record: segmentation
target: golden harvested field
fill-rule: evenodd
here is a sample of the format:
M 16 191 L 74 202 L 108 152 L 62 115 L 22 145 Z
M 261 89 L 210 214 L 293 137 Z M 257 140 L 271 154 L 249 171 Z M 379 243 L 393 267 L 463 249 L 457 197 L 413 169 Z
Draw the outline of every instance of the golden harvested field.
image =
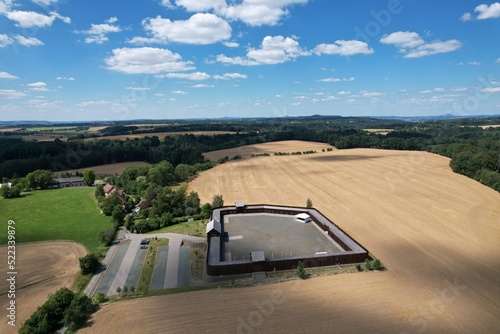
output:
M 96 126 L 92 127 L 89 127 L 87 131 L 90 132 L 97 132 L 104 129 L 108 127 L 109 126 Z
M 70 288 L 79 270 L 79 263 L 78 259 L 87 253 L 86 249 L 81 245 L 71 242 L 50 242 L 46 243 L 22 244 L 16 246 L 16 269 L 17 273 L 16 280 L 16 328 L 7 324 L 8 319 L 6 315 L 9 300 L 6 293 L 9 288 L 6 278 L 6 265 L 1 266 L 5 278 L 0 281 L 1 300 L 0 307 L 2 314 L 0 321 L 0 333 L 17 333 L 23 322 L 28 319 L 35 310 L 47 300 L 48 295 L 63 287 Z M 7 258 L 7 247 L 0 247 L 0 255 L 4 264 Z
M 203 153 L 204 158 L 210 160 L 214 161 L 227 156 L 227 157 L 231 158 L 239 154 L 243 158 L 247 158 L 253 155 L 257 155 L 267 153 L 271 155 L 280 152 L 284 153 L 301 152 L 315 150 L 320 153 L 322 149 L 333 148 L 331 145 L 323 143 L 309 142 L 295 140 L 285 141 L 273 142 L 251 145 L 235 148 L 220 150 Z
M 496 124 L 498 125 L 485 125 L 479 126 L 484 129 L 492 128 L 496 128 L 500 127 L 500 125 Z
M 211 201 L 213 194 L 222 194 L 227 205 L 242 198 L 246 203 L 267 203 L 305 206 L 308 196 L 316 207 L 380 259 L 388 270 L 383 272 L 368 272 L 315 277 L 307 280 L 242 288 L 210 290 L 127 301 L 106 306 L 95 315 L 93 325 L 80 333 L 156 333 L 160 332 L 177 333 L 214 332 L 220 333 L 495 333 L 500 327 L 500 202 L 500 194 L 470 179 L 452 172 L 447 158 L 423 152 L 391 151 L 367 149 L 352 149 L 298 156 L 272 156 L 231 161 L 206 172 L 190 183 L 188 191 L 198 191 L 202 202 Z
M 13 132 L 18 130 L 22 128 L 0 128 L 0 132 Z
M 145 162 L 139 161 L 134 161 L 130 162 L 127 162 L 111 164 L 101 165 L 89 167 L 64 171 L 62 172 L 68 172 L 73 173 L 77 172 L 84 173 L 86 169 L 92 169 L 95 174 L 106 174 L 111 175 L 118 174 L 122 174 L 124 170 L 128 167 L 150 166 L 150 164 Z
M 83 140 L 87 141 L 105 139 L 110 139 L 108 140 L 117 139 L 122 140 L 138 138 L 143 138 L 147 136 L 149 137 L 156 136 L 160 138 L 163 138 L 167 136 L 182 135 L 186 134 L 199 135 L 208 135 L 229 134 L 233 134 L 236 132 L 224 131 L 187 131 L 185 132 L 158 132 L 148 133 L 136 134 L 120 135 L 100 137 L 92 138 L 87 138 Z

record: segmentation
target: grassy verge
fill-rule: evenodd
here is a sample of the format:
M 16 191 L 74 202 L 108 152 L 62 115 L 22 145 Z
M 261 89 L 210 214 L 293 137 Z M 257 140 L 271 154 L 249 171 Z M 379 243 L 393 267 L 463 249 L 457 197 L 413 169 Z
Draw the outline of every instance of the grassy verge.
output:
M 163 246 L 168 245 L 169 241 L 168 239 L 160 239 L 156 240 L 152 239 L 150 243 L 148 248 L 146 257 L 141 273 L 138 285 L 136 289 L 136 293 L 140 294 L 144 294 L 148 293 L 155 263 L 156 259 L 157 250 L 159 246 Z
M 77 294 L 83 291 L 90 281 L 94 274 L 82 275 L 80 271 L 76 276 L 74 281 L 71 287 L 71 290 Z
M 62 240 L 71 240 L 84 245 L 90 252 L 99 250 L 99 233 L 103 230 L 112 226 L 111 219 L 101 214 L 94 197 L 94 188 L 72 188 L 37 191 L 23 194 L 21 198 L 9 199 L 0 199 L 0 222 L 15 221 L 16 233 L 16 243 Z M 4 232 L 0 237 L 0 245 L 5 245 L 7 241 L 7 236 Z
M 203 274 L 205 259 L 205 248 L 204 250 L 205 244 L 201 247 L 190 247 L 190 252 L 191 274 L 191 279 L 193 283 L 198 283 L 203 282 Z
M 207 220 L 199 220 L 191 222 L 185 222 L 173 225 L 157 230 L 149 232 L 149 234 L 164 233 L 174 233 L 187 235 L 200 236 L 205 236 L 205 229 L 207 224 Z

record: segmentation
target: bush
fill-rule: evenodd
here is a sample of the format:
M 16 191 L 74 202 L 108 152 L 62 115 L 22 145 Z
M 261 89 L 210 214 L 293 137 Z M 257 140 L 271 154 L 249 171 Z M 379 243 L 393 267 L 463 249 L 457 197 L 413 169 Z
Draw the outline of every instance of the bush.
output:
M 75 330 L 79 328 L 85 324 L 90 316 L 96 309 L 96 305 L 94 305 L 89 297 L 83 294 L 74 298 L 65 313 L 64 320 L 64 324 L 70 329 Z
M 104 294 L 105 293 L 99 292 L 94 296 L 96 303 L 100 304 L 106 302 L 107 300 L 107 299 Z
M 98 258 L 95 254 L 91 253 L 90 253 L 85 256 L 79 259 L 80 267 L 82 275 L 87 275 L 87 274 L 96 272 L 100 265 L 99 259 Z
M 304 279 L 305 279 L 307 275 L 305 270 L 304 265 L 302 261 L 299 261 L 297 265 L 297 268 L 296 273 L 299 278 Z
M 360 264 L 356 264 L 356 268 L 359 273 L 360 271 L 361 273 L 362 269 Z
M 311 208 L 313 207 L 313 204 L 311 199 L 309 198 L 307 198 L 306 204 L 306 208 L 310 209 Z
M 115 238 L 116 230 L 115 228 L 108 228 L 100 233 L 99 238 L 102 243 L 106 246 L 110 246 Z
M 372 266 L 371 262 L 367 259 L 366 258 L 365 265 L 366 270 L 372 270 Z
M 378 259 L 376 259 L 373 264 L 373 268 L 376 270 L 382 270 L 383 268 L 382 264 L 381 266 L 381 261 Z

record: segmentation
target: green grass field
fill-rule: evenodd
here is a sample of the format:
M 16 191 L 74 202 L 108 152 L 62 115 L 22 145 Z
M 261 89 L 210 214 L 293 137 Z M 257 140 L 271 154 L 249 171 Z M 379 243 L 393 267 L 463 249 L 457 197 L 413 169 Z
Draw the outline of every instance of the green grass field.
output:
M 97 250 L 99 246 L 99 233 L 103 230 L 112 226 L 111 219 L 101 214 L 94 197 L 94 188 L 69 188 L 67 189 L 60 189 L 37 191 L 23 194 L 22 198 L 10 199 L 0 199 L 0 225 L 3 229 L 0 233 L 0 245 L 5 245 L 7 241 L 7 224 L 9 220 L 15 220 L 16 243 L 20 243 L 55 240 L 71 240 L 81 244 L 91 251 Z
M 208 220 L 196 220 L 198 221 L 180 223 L 162 228 L 161 229 L 148 232 L 147 234 L 168 233 L 173 233 L 189 235 L 198 236 L 207 236 L 205 231 Z

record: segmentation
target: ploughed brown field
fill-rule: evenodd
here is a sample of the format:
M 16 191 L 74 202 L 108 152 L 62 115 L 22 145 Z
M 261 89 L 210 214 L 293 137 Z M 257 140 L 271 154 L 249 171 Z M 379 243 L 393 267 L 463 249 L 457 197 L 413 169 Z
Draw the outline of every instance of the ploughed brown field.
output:
M 71 287 L 79 270 L 79 258 L 87 253 L 86 249 L 81 245 L 71 242 L 49 242 L 45 243 L 21 244 L 16 245 L 16 286 L 15 299 L 8 299 L 8 292 L 10 287 L 7 281 L 7 268 L 6 264 L 7 256 L 7 246 L 0 247 L 0 254 L 3 263 L 1 267 L 3 271 L 3 277 L 0 281 L 0 291 L 1 295 L 0 304 L 2 315 L 0 319 L 0 333 L 17 333 L 23 323 L 30 317 L 32 313 L 48 299 L 48 295 L 63 287 Z M 16 327 L 8 326 L 7 310 L 10 300 L 15 300 L 16 312 Z
M 84 173 L 86 169 L 92 169 L 95 174 L 106 174 L 111 175 L 118 174 L 122 174 L 124 170 L 128 167 L 135 167 L 150 166 L 150 164 L 145 162 L 139 161 L 132 161 L 130 162 L 116 163 L 112 164 L 100 165 L 90 167 L 86 167 L 79 169 L 67 170 L 61 172 L 68 172 L 73 174 L 76 172 Z
M 105 306 L 95 314 L 92 325 L 79 333 L 194 333 L 201 332 L 224 333 L 495 333 L 500 327 L 500 194 L 470 179 L 452 172 L 447 158 L 424 152 L 392 151 L 368 149 L 353 149 L 297 156 L 281 156 L 259 157 L 228 162 L 204 173 L 190 183 L 188 191 L 198 191 L 202 202 L 211 201 L 213 194 L 222 194 L 227 205 L 239 199 L 249 203 L 266 203 L 305 206 L 308 196 L 316 207 L 380 259 L 387 270 L 382 272 L 366 272 L 315 277 L 307 280 L 239 288 L 224 288 L 126 301 Z

